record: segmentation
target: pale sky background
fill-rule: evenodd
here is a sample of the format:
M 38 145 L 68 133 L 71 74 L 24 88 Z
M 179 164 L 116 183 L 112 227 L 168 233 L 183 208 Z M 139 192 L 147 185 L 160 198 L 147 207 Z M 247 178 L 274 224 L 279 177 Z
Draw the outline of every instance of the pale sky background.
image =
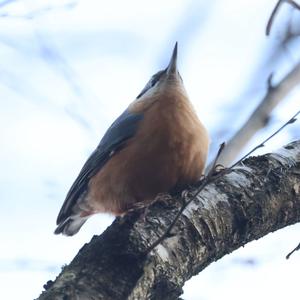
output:
M 105 215 L 99 215 L 90 219 L 78 234 L 71 238 L 54 235 L 55 221 L 67 191 L 88 156 L 97 145 L 108 126 L 138 94 L 153 73 L 166 67 L 175 42 L 179 41 L 179 67 L 187 90 L 200 118 L 211 133 L 213 146 L 228 139 L 243 122 L 266 93 L 266 79 L 272 71 L 277 82 L 300 57 L 298 39 L 274 62 L 271 54 L 281 36 L 289 10 L 285 8 L 276 21 L 270 39 L 264 35 L 267 20 L 277 0 L 219 0 L 153 1 L 47 0 L 43 1 L 0 1 L 0 162 L 2 171 L 0 175 L 0 281 L 1 299 L 32 299 L 38 297 L 44 284 L 58 274 L 62 265 L 68 263 L 85 243 L 89 242 L 94 234 L 100 234 L 114 219 Z M 183 298 L 187 300 L 247 299 L 295 299 L 299 298 L 298 281 L 300 251 L 287 261 L 284 256 L 299 243 L 300 226 L 296 225 L 249 244 L 212 265 L 185 284 Z M 292 116 L 300 106 L 300 93 L 298 88 L 273 112 L 269 128 L 260 133 L 248 144 L 254 146 Z M 272 140 L 260 153 L 274 150 L 282 145 L 300 137 L 299 121 Z M 297 12 L 292 14 L 297 26 Z

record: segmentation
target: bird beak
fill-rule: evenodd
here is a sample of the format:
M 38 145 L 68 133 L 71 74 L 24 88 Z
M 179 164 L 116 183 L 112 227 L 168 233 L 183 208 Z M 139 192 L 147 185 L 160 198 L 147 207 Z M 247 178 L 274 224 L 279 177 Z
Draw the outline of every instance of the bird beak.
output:
M 168 66 L 166 70 L 167 75 L 176 74 L 177 70 L 177 43 L 178 45 L 177 41 L 173 50 L 172 56 Z

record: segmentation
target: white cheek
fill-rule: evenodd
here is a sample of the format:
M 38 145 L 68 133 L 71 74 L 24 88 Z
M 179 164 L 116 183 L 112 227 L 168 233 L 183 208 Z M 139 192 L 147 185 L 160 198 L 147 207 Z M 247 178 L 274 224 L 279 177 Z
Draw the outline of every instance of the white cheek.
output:
M 150 97 L 152 97 L 153 96 L 156 91 L 157 93 L 157 89 L 158 90 L 156 86 L 152 87 L 145 92 L 143 96 Z

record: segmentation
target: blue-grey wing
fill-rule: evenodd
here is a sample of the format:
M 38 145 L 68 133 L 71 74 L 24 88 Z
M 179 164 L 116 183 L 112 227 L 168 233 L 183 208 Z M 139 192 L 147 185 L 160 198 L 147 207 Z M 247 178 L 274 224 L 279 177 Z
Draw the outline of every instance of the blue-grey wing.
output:
M 82 168 L 78 176 L 71 187 L 68 193 L 57 218 L 57 224 L 62 222 L 72 214 L 72 209 L 77 200 L 87 191 L 87 186 L 90 178 L 100 170 L 110 158 L 112 153 L 116 152 L 124 145 L 126 141 L 134 135 L 143 116 L 142 114 L 134 114 L 125 110 L 114 122 L 105 133 L 98 146 L 88 159 Z

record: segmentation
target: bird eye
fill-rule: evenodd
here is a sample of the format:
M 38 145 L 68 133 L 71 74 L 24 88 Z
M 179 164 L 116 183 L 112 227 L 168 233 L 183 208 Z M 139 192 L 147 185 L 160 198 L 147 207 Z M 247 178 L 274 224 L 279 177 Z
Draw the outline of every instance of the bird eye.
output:
M 162 76 L 162 73 L 163 75 L 164 71 L 159 71 L 159 72 L 153 75 L 148 84 L 149 84 L 149 88 L 153 87 L 158 82 Z
M 165 71 L 165 70 L 161 71 L 160 71 L 151 77 L 151 78 L 139 95 L 138 94 L 137 99 L 139 98 L 150 89 L 155 86 L 157 82 L 158 82 L 162 75 Z
M 158 82 L 159 78 L 160 77 L 155 75 L 151 78 L 150 82 L 149 86 L 150 84 L 150 87 L 152 87 Z

